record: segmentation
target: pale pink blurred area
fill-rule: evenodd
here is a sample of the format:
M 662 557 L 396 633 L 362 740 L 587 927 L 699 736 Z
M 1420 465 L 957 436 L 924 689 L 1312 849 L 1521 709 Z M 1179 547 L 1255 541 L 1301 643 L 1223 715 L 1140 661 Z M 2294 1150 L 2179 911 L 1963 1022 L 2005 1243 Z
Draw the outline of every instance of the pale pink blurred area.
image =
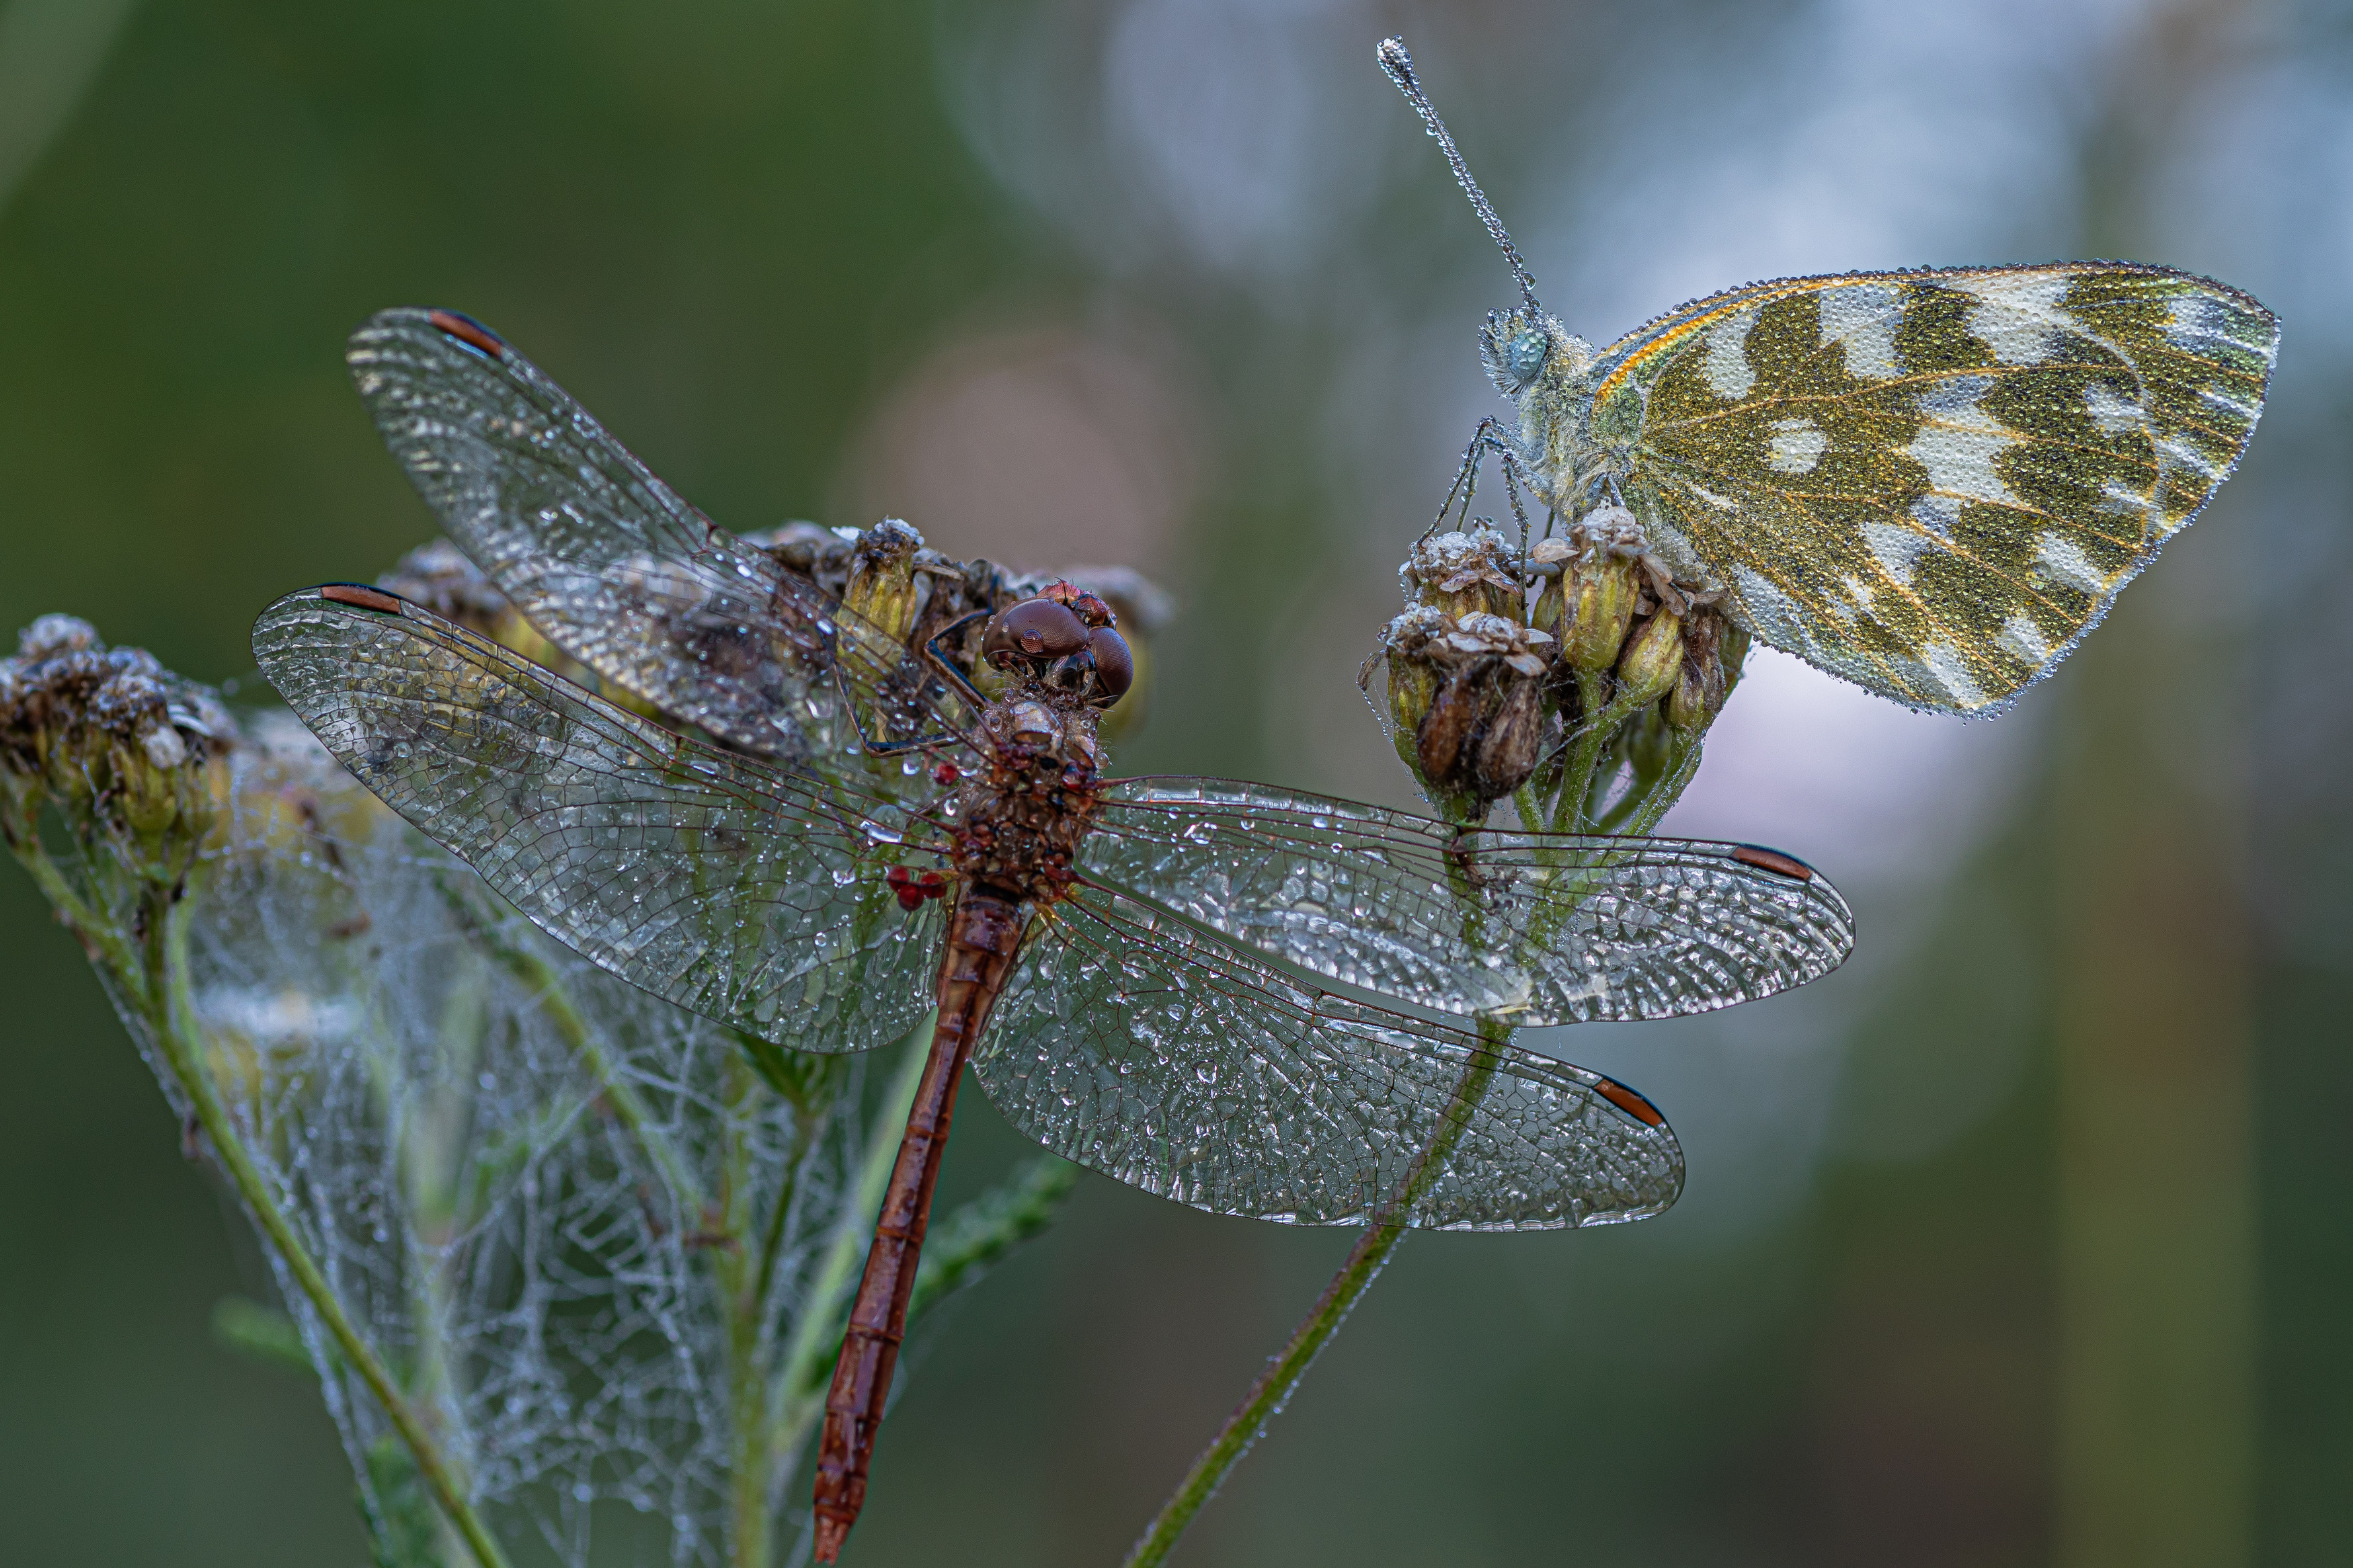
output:
M 1194 398 L 1185 368 L 1165 334 L 1134 319 L 1128 330 L 1115 332 L 1050 324 L 1000 326 L 952 336 L 885 392 L 863 421 L 849 447 L 838 486 L 837 515 L 866 521 L 891 514 L 913 521 L 931 543 L 958 556 L 982 556 L 1028 570 L 1050 570 L 1080 561 L 1124 563 L 1147 573 L 1165 571 L 1178 554 L 1177 534 L 1195 493 L 1204 459 Z

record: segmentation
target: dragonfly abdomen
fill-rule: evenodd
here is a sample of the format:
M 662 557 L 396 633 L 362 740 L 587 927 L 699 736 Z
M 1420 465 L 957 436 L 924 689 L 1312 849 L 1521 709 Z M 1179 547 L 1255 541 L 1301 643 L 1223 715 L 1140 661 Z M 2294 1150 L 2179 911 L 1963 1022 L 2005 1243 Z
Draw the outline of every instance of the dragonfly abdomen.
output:
M 1013 966 L 1029 916 L 1018 900 L 997 889 L 965 883 L 955 901 L 937 985 L 938 1009 L 928 1061 L 914 1097 L 827 1401 L 815 1483 L 816 1561 L 832 1563 L 862 1506 L 875 1434 L 884 1413 L 963 1069 Z

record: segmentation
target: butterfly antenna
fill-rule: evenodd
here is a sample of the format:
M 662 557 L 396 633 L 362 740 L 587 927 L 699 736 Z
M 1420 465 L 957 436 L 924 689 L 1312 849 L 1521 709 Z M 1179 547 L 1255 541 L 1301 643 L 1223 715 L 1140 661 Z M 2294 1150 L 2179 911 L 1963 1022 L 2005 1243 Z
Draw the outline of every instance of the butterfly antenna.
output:
M 1535 293 L 1534 279 L 1508 233 L 1472 174 L 1456 144 L 1418 80 L 1409 51 L 1400 37 L 1390 37 L 1378 44 L 1379 65 L 1419 115 L 1431 137 L 1437 140 L 1454 175 L 1488 231 L 1509 262 L 1531 316 L 1540 320 L 1546 315 Z

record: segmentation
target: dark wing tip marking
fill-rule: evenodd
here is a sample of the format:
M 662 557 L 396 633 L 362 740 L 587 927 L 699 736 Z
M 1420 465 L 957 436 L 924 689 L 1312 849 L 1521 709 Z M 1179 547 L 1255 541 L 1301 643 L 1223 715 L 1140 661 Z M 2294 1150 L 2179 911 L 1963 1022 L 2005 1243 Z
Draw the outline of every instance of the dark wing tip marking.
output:
M 1612 1079 L 1603 1077 L 1594 1085 L 1595 1091 L 1618 1108 L 1648 1126 L 1657 1127 L 1664 1125 L 1664 1117 L 1648 1100 L 1632 1089 Z
M 434 328 L 494 359 L 502 359 L 506 346 L 505 341 L 486 326 L 470 317 L 459 312 L 434 309 L 427 313 L 427 321 Z
M 1735 845 L 1730 855 L 1735 861 L 1803 882 L 1812 882 L 1816 874 L 1812 868 L 1801 861 L 1775 850 L 1749 845 Z
M 387 614 L 400 615 L 405 601 L 398 596 L 367 585 L 349 584 L 335 584 L 322 586 L 316 591 L 322 599 Z

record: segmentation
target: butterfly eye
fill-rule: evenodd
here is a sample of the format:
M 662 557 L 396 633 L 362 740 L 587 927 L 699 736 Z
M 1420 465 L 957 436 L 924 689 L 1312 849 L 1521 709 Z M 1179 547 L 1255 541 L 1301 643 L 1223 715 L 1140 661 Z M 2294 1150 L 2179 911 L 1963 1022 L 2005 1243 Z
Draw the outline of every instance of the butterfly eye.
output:
M 1541 369 L 1546 360 L 1548 345 L 1546 334 L 1534 330 L 1526 330 L 1515 335 L 1510 342 L 1507 353 L 1508 365 L 1514 375 L 1523 383 L 1533 380 Z

